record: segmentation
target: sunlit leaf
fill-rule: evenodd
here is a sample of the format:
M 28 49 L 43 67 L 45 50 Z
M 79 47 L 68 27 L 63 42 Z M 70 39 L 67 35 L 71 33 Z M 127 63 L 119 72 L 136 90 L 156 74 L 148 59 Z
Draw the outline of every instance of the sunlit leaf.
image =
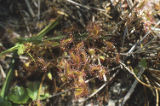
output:
M 74 93 L 76 98 L 83 96 L 84 96 L 88 95 L 88 91 L 87 86 L 81 86 L 83 87 L 78 87 L 76 88 Z
M 61 45 L 62 47 L 65 46 L 70 43 L 73 42 L 73 38 L 67 38 L 69 39 L 65 39 L 61 41 Z
M 100 32 L 100 28 L 101 29 L 99 25 L 96 23 L 91 22 L 91 23 L 88 24 L 86 30 L 87 28 L 88 33 L 89 31 L 89 36 L 91 36 L 95 38 L 97 38 Z
M 52 96 L 47 92 L 42 95 L 40 95 L 40 100 L 43 100 Z
M 18 49 L 19 47 L 19 45 L 17 43 L 16 45 L 0 53 L 0 57 L 8 53 L 10 53 Z
M 82 51 L 81 54 L 81 58 L 82 62 L 86 62 L 87 60 L 87 53 L 84 51 Z
M 82 42 L 78 43 L 76 46 L 76 50 L 79 50 L 83 48 L 84 47 L 84 43 Z
M 33 100 L 33 101 L 37 99 L 39 86 L 40 84 L 40 82 L 28 82 L 27 89 L 28 96 Z
M 93 65 L 91 66 L 90 67 L 90 71 L 93 72 L 101 70 L 101 66 L 99 65 Z
M 39 94 L 40 92 L 39 96 L 40 94 L 39 99 L 42 100 L 46 99 L 50 97 L 51 97 L 50 93 L 47 91 L 48 87 L 46 84 L 43 84 L 41 89 L 40 90 Z
M 39 91 L 40 82 L 36 81 L 34 82 L 28 82 L 27 87 L 27 91 L 28 95 L 33 101 L 37 100 Z M 42 100 L 47 98 L 50 97 L 50 94 L 47 92 L 46 91 L 47 88 L 45 84 L 43 84 L 42 89 L 40 91 L 40 95 L 39 99 Z
M 25 53 L 24 52 L 26 48 L 24 45 L 25 44 L 19 44 L 17 53 L 19 54 L 17 55 L 21 55 Z
M 26 91 L 24 87 L 16 86 L 15 87 L 10 90 L 12 91 L 10 91 L 8 96 L 9 100 L 13 102 L 14 103 L 19 104 L 23 104 L 27 103 L 27 102 L 29 98 L 29 96 L 28 96 Z
M 74 63 L 79 64 L 80 62 L 80 56 L 76 54 L 75 54 L 72 52 L 70 52 L 71 57 Z

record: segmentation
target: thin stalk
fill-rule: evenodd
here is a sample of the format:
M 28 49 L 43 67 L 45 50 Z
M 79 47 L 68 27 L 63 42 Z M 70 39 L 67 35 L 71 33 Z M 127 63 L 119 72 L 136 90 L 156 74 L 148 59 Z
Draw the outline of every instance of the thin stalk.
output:
M 6 96 L 9 88 L 10 82 L 12 81 L 14 74 L 15 66 L 16 62 L 17 58 L 16 60 L 17 54 L 18 53 L 14 52 L 13 56 L 9 70 L 9 73 L 8 71 L 6 79 L 2 87 L 2 89 L 0 93 L 0 96 L 3 98 Z

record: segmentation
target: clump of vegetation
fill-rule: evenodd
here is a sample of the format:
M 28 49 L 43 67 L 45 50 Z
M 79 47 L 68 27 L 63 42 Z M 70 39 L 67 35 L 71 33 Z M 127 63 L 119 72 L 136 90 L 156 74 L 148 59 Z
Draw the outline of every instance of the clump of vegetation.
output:
M 25 26 L 29 33 L 38 33 L 29 37 L 16 37 L 17 33 L 4 27 L 5 32 L 15 37 L 13 37 L 7 41 L 8 45 L 4 46 L 6 37 L 2 37 L 1 46 L 2 51 L 0 54 L 1 60 L 0 62 L 6 63 L 2 66 L 10 71 L 1 71 L 5 80 L 1 88 L 0 99 L 0 104 L 7 106 L 14 104 L 45 105 L 60 105 L 66 103 L 74 105 L 76 102 L 81 103 L 89 103 L 93 101 L 101 105 L 105 105 L 113 100 L 117 101 L 122 100 L 117 104 L 128 105 L 133 104 L 133 100 L 135 105 L 140 105 L 148 103 L 153 104 L 153 99 L 142 96 L 145 95 L 151 95 L 151 97 L 156 97 L 154 104 L 158 105 L 159 99 L 159 82 L 160 84 L 159 75 L 160 64 L 159 33 L 159 21 L 157 21 L 159 14 L 158 9 L 160 5 L 155 3 L 151 4 L 157 8 L 153 9 L 152 5 L 148 11 L 144 10 L 150 2 L 146 0 L 142 1 L 135 0 L 134 3 L 130 0 L 125 1 L 121 0 L 117 1 L 113 0 L 105 2 L 101 2 L 97 5 L 95 4 L 97 0 L 91 2 L 87 1 L 83 2 L 79 0 L 74 1 L 70 0 L 62 1 L 56 1 L 52 2 L 49 0 L 45 1 L 43 0 L 40 2 L 45 4 L 40 8 L 40 4 L 34 1 L 33 3 L 26 1 L 22 5 L 26 4 L 28 13 L 24 8 L 25 15 L 21 14 L 24 19 Z M 142 101 L 138 101 L 135 97 L 144 98 Z M 37 8 L 39 11 L 33 11 L 32 8 Z M 27 13 L 31 15 L 31 17 L 26 17 Z M 139 89 L 139 86 L 144 88 L 146 90 Z M 12 45 L 12 48 L 4 48 Z M 35 24 L 29 24 L 29 22 L 37 23 Z M 5 72 L 8 72 L 7 76 L 5 77 Z M 37 12 L 37 17 L 35 17 L 35 12 Z M 133 91 L 138 91 L 138 93 L 133 93 Z M 18 3 L 18 7 L 21 8 L 20 4 Z M 8 68 L 5 64 L 9 64 Z M 132 95 L 137 95 L 134 97 L 130 96 Z M 58 104 L 59 100 L 62 104 Z M 52 98 L 55 101 L 51 102 Z M 47 26 L 46 23 L 50 23 Z

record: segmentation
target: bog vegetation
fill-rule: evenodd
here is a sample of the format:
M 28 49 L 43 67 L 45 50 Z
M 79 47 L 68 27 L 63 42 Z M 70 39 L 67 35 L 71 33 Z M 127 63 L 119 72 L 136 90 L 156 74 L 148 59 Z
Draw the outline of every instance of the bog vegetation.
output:
M 102 105 L 110 104 L 129 105 L 159 105 L 160 75 L 160 20 L 160 1 L 158 0 L 151 1 L 147 0 L 113 0 L 105 1 L 92 0 L 94 1 L 84 0 L 57 0 L 53 1 L 51 0 L 31 1 L 27 0 L 21 1 L 16 1 L 8 0 L 8 2 L 2 1 L 0 0 L 0 3 L 5 5 L 1 7 L 6 9 L 7 13 L 0 18 L 0 30 L 2 35 L 0 41 L 0 62 L 1 80 L 0 103 L 4 106 L 9 106 L 17 104 L 26 105 L 62 105 L 66 104 L 69 105 L 90 104 L 90 103 Z M 7 16 L 12 16 L 6 20 Z M 9 9 L 4 8 L 9 6 Z

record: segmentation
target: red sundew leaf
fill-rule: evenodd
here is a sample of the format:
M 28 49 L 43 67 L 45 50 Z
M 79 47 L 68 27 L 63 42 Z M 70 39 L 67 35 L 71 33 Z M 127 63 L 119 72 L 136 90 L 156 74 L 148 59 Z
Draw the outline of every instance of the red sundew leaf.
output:
M 94 65 L 90 66 L 90 71 L 89 69 L 90 73 L 94 73 L 100 70 L 101 68 L 101 66 L 99 65 Z
M 66 68 L 63 70 L 66 70 L 65 76 L 70 80 L 74 79 L 74 78 L 78 77 L 78 71 L 74 69 L 71 68 L 70 64 L 66 63 Z
M 60 73 L 58 74 L 62 82 L 67 82 L 68 78 L 67 79 L 66 75 L 63 74 L 65 73 Z
M 112 50 L 110 49 L 114 49 L 114 47 L 113 43 L 108 41 L 104 41 L 105 45 L 107 45 L 107 49 Z
M 81 77 L 80 76 L 84 78 L 86 75 L 84 70 L 83 69 L 78 71 L 77 72 L 77 78 Z
M 67 74 L 71 71 L 71 68 L 69 64 L 67 62 L 65 67 L 66 71 L 66 75 Z
M 80 50 L 84 47 L 84 43 L 82 42 L 81 42 L 77 44 L 75 50 L 79 51 Z
M 37 60 L 39 64 L 40 68 L 41 66 L 43 71 L 47 71 L 47 69 L 51 63 L 50 62 L 46 62 L 43 58 L 38 58 Z
M 75 62 L 77 66 L 80 62 L 80 56 L 79 55 L 75 55 L 71 50 L 70 55 L 73 61 L 74 64 Z
M 87 96 L 88 94 L 88 90 L 87 86 L 83 87 L 77 87 L 74 92 L 76 98 L 83 97 L 83 96 Z
M 116 54 L 116 63 L 119 64 L 120 62 L 120 55 L 118 54 Z
M 90 65 L 90 70 L 91 74 L 94 73 L 96 73 L 98 75 L 99 79 L 103 79 L 103 75 L 107 74 L 107 69 L 106 71 L 105 67 L 98 65 L 92 65 L 91 67 Z
M 78 78 L 79 74 L 79 71 L 77 70 L 72 69 L 72 74 L 73 72 L 72 78 L 75 78 L 73 79 Z
M 100 32 L 100 28 L 101 29 L 99 25 L 97 23 L 93 23 L 93 21 L 91 24 L 90 22 L 86 28 L 89 33 L 89 36 L 91 36 L 95 38 L 97 38 Z
M 72 69 L 72 71 L 69 71 L 67 74 L 68 79 L 71 80 L 75 78 L 75 73 Z
M 104 76 L 107 72 L 108 71 L 104 69 L 106 68 L 102 68 L 99 72 L 98 70 L 98 75 L 99 79 L 103 80 L 101 79 L 103 79 L 103 74 Z
M 69 53 L 71 57 L 71 60 L 72 58 L 73 62 L 76 62 L 77 59 L 75 58 L 77 58 L 75 54 L 74 55 L 73 51 L 69 51 L 71 52 Z
M 77 98 L 88 95 L 88 88 L 86 83 L 85 82 L 83 75 L 83 73 L 81 73 L 79 77 L 78 75 L 78 80 L 74 82 L 76 83 L 74 84 L 76 89 L 75 88 L 75 93 L 74 91 L 75 95 L 76 99 Z
M 60 42 L 60 47 L 61 47 L 65 49 L 65 47 L 69 44 L 73 42 L 73 38 L 71 37 L 72 38 L 65 39 Z
M 57 67 L 61 70 L 65 68 L 66 60 L 64 59 L 62 59 L 57 66 L 59 66 Z
M 81 61 L 84 63 L 86 63 L 88 59 L 87 58 L 87 53 L 84 51 L 82 51 L 81 54 Z
M 82 86 L 86 85 L 84 80 L 83 76 L 79 76 L 78 79 L 78 85 Z

